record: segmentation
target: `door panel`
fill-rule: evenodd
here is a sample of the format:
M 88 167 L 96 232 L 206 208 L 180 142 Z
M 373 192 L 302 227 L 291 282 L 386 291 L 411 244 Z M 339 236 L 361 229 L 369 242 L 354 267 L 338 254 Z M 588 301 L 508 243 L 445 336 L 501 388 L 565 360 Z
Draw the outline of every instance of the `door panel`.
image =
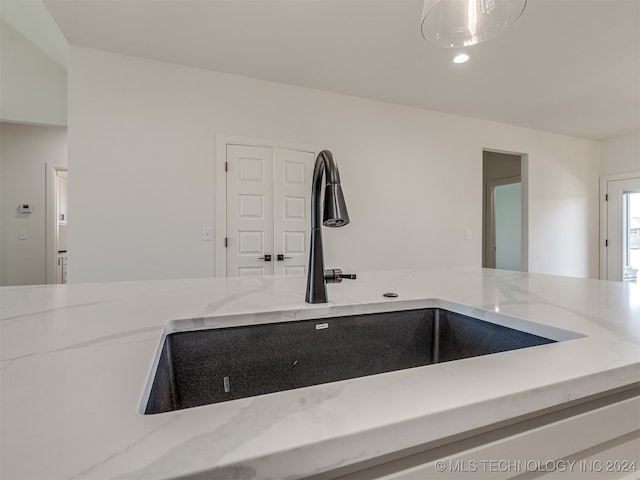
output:
M 248 276 L 273 274 L 273 262 L 268 262 L 261 258 L 273 254 L 273 211 L 271 206 L 273 195 L 273 154 L 270 148 L 233 145 L 227 145 L 228 170 L 227 175 L 227 276 Z
M 310 207 L 311 185 L 315 157 L 314 153 L 279 148 L 227 145 L 227 276 L 292 275 L 304 275 L 307 269 L 310 223 Z M 271 256 L 270 261 L 264 261 L 265 256 Z
M 284 265 L 284 275 L 303 275 L 305 274 L 306 266 L 290 266 Z
M 276 258 L 274 269 L 275 274 L 285 275 L 289 274 L 302 275 L 306 273 L 308 257 L 310 222 L 310 205 L 311 183 L 315 158 L 313 152 L 306 152 L 278 148 L 274 150 L 274 251 Z M 278 260 L 277 254 L 281 255 L 282 260 Z
M 510 177 L 486 182 L 485 212 L 483 216 L 486 222 L 484 243 L 485 259 L 482 265 L 488 268 L 495 268 L 522 271 L 522 218 L 521 214 L 522 196 L 522 190 L 521 177 Z
M 247 277 L 261 276 L 265 275 L 265 267 L 238 267 L 237 276 L 244 278 Z
M 518 183 L 496 186 L 494 193 L 495 235 L 495 268 L 516 271 L 521 271 L 521 183 Z

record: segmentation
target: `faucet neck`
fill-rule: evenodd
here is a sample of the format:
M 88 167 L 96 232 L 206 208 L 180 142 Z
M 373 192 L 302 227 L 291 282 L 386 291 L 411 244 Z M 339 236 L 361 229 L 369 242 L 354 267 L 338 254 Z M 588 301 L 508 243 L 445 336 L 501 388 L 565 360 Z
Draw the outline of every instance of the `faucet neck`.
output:
M 328 299 L 326 282 L 324 274 L 324 261 L 323 254 L 322 231 L 320 227 L 311 229 L 311 241 L 306 292 L 305 301 L 310 304 L 323 303 L 327 303 Z
M 337 164 L 331 152 L 323 149 L 317 156 L 314 169 L 311 198 L 311 240 L 306 295 L 305 299 L 307 303 L 328 303 L 325 275 L 322 234 L 322 224 L 321 197 L 323 176 L 326 176 L 326 184 L 340 184 L 340 179 Z
M 321 199 L 323 173 L 326 178 L 326 184 L 340 184 L 340 178 L 337 164 L 331 152 L 327 150 L 323 150 L 318 155 L 315 162 L 312 185 L 311 202 L 311 225 L 312 229 L 317 228 L 321 228 L 322 224 Z

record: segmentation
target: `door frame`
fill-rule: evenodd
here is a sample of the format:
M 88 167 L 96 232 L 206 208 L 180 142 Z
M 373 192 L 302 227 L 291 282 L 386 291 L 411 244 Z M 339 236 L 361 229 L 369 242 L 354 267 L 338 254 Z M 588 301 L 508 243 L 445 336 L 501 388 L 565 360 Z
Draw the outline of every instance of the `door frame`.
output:
M 608 192 L 608 182 L 613 181 L 627 180 L 640 177 L 640 171 L 632 171 L 619 174 L 603 176 L 600 177 L 600 188 L 599 192 L 600 198 L 599 240 L 600 247 L 599 250 L 600 255 L 599 278 L 602 280 L 607 280 L 608 274 L 608 251 L 605 245 L 608 235 L 608 213 L 606 196 Z
M 521 194 L 521 272 L 529 272 L 529 155 L 530 154 L 486 147 L 481 149 L 481 166 L 482 164 L 482 152 L 488 152 L 501 153 L 520 157 L 520 172 Z M 486 248 L 485 243 L 490 233 L 485 232 L 482 244 L 480 248 L 482 249 L 481 255 L 483 259 L 483 264 L 486 259 Z M 484 219 L 487 211 L 482 211 L 482 222 L 484 225 Z M 482 195 L 488 195 L 484 190 L 485 183 L 483 181 L 483 191 Z M 488 184 L 491 182 L 486 182 L 487 186 L 487 191 L 489 191 Z
M 215 277 L 225 277 L 227 266 L 225 240 L 227 236 L 227 193 L 225 164 L 228 145 L 238 145 L 273 148 L 280 148 L 310 152 L 316 157 L 323 148 L 318 145 L 274 140 L 252 137 L 248 137 L 223 134 L 216 134 L 216 140 L 215 183 L 216 187 L 215 202 L 215 232 L 214 239 Z
M 57 259 L 58 255 L 57 234 L 56 228 L 57 224 L 57 174 L 60 170 L 68 172 L 68 168 L 49 163 L 45 163 L 45 167 L 46 171 L 45 202 L 46 207 L 45 220 L 46 244 L 45 249 L 45 278 L 47 284 L 56 284 Z

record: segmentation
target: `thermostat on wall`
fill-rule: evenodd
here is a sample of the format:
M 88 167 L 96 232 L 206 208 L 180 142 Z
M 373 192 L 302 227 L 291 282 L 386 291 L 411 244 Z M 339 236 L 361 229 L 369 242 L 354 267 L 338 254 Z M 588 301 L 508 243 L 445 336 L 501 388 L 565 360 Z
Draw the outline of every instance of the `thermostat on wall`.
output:
M 32 213 L 32 208 L 31 204 L 20 204 L 19 209 L 20 213 Z

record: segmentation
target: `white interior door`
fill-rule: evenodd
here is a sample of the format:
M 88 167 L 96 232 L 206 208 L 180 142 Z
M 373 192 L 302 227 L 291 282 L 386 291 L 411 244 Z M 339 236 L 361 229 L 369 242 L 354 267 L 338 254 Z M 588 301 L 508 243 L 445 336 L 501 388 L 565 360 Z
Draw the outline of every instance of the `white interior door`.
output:
M 309 245 L 311 184 L 315 157 L 313 153 L 286 149 L 276 148 L 274 152 L 274 246 L 276 257 L 274 267 L 274 273 L 278 275 L 305 275 L 307 268 Z
M 227 276 L 256 276 L 273 274 L 273 149 L 263 147 L 228 145 L 227 150 Z
M 516 271 L 521 271 L 521 182 L 497 186 L 494 191 L 495 227 L 495 268 Z
M 637 282 L 638 274 L 640 267 L 640 177 L 632 177 L 625 179 L 608 181 L 606 190 L 607 200 L 606 255 L 606 271 L 608 280 Z
M 238 145 L 227 145 L 227 246 L 226 250 L 227 276 L 284 275 L 290 274 L 301 275 L 306 273 L 308 257 L 310 222 L 310 204 L 311 186 L 315 153 L 288 149 Z
M 485 246 L 486 267 L 518 271 L 522 271 L 522 188 L 521 177 L 517 176 L 487 182 L 486 199 L 486 210 L 485 215 L 487 219 Z

